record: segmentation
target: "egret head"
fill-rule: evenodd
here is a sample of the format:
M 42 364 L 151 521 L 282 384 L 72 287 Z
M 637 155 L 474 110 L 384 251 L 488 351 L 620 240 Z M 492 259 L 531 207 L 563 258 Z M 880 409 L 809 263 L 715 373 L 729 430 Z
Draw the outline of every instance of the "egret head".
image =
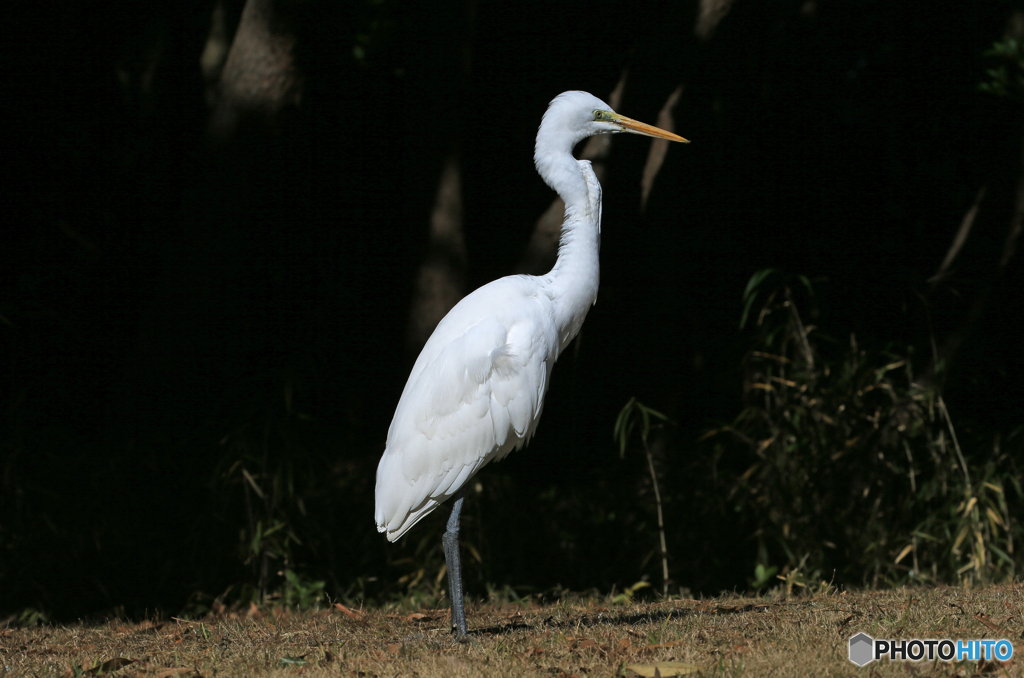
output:
M 586 186 L 572 153 L 573 148 L 582 140 L 593 135 L 626 132 L 687 143 L 686 139 L 672 133 L 631 119 L 614 112 L 608 104 L 588 93 L 580 91 L 570 91 L 561 94 L 552 101 L 544 115 L 537 135 L 534 156 L 535 166 L 545 182 L 565 199 L 586 195 Z
M 572 146 L 587 137 L 599 134 L 626 132 L 687 143 L 686 139 L 672 133 L 615 113 L 607 103 L 588 93 L 580 91 L 569 91 L 558 95 L 550 104 L 541 124 L 541 135 L 548 131 L 552 137 L 571 141 Z

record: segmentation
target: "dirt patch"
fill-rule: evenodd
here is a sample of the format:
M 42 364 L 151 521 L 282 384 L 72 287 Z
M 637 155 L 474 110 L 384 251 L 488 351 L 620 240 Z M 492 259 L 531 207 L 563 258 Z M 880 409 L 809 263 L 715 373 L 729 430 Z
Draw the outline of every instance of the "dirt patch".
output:
M 819 596 L 674 600 L 645 604 L 615 605 L 599 600 L 560 601 L 554 604 L 480 604 L 469 606 L 470 640 L 459 644 L 449 635 L 446 609 L 403 612 L 335 607 L 317 612 L 295 613 L 282 610 L 231 612 L 197 621 L 178 619 L 0 630 L 0 671 L 8 675 L 62 676 L 138 676 L 142 678 L 184 678 L 190 676 L 418 676 L 423 678 L 473 676 L 589 676 L 638 675 L 626 666 L 648 667 L 663 661 L 661 675 L 692 675 L 693 666 L 704 676 L 1022 676 L 1021 661 L 910 662 L 881 660 L 860 668 L 848 661 L 848 638 L 860 632 L 884 639 L 1006 639 L 1024 652 L 1024 590 L 1017 584 L 976 589 L 943 588 L 831 593 Z

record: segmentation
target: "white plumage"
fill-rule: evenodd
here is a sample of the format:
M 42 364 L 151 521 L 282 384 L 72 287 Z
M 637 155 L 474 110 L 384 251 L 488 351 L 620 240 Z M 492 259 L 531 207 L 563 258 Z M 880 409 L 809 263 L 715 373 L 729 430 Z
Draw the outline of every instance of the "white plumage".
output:
M 566 208 L 557 261 L 551 272 L 542 276 L 514 275 L 491 282 L 466 296 L 442 319 L 420 353 L 404 389 L 388 433 L 386 448 L 377 470 L 375 518 L 378 529 L 394 542 L 443 502 L 455 495 L 482 467 L 525 445 L 536 431 L 554 362 L 579 331 L 590 307 L 595 303 L 598 289 L 601 212 L 601 188 L 589 161 L 576 161 L 571 151 L 585 137 L 600 133 L 631 132 L 685 142 L 683 138 L 614 113 L 607 104 L 585 92 L 565 92 L 551 101 L 538 131 L 534 159 L 539 174 L 564 200 Z M 453 589 L 453 624 L 460 614 L 459 632 L 465 636 L 465 623 L 461 608 L 461 585 Z M 457 546 L 458 508 L 448 526 Z M 449 578 L 459 568 L 449 566 Z
M 422 350 L 409 377 L 388 432 L 387 447 L 378 467 L 376 493 L 376 523 L 392 542 L 455 493 L 483 466 L 526 444 L 537 428 L 552 368 L 562 349 L 576 336 L 597 293 L 600 214 L 600 187 L 588 161 L 580 161 L 581 171 L 589 176 L 588 186 L 593 194 L 580 221 L 589 232 L 574 238 L 573 249 L 587 249 L 587 281 L 571 291 L 558 267 L 545 276 L 508 276 L 481 287 L 460 301 L 441 321 Z M 567 296 L 572 296 L 572 310 L 566 313 Z M 563 245 L 560 260 L 567 254 Z

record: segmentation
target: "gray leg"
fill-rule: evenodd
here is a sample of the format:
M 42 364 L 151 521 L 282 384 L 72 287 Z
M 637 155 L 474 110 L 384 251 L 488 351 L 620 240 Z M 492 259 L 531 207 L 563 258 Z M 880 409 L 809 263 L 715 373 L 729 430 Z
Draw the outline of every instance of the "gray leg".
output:
M 460 518 L 465 492 L 464 487 L 454 497 L 451 513 L 446 530 L 442 538 L 446 561 L 451 603 L 451 622 L 453 630 L 460 639 L 466 637 L 467 631 L 464 605 L 459 538 Z

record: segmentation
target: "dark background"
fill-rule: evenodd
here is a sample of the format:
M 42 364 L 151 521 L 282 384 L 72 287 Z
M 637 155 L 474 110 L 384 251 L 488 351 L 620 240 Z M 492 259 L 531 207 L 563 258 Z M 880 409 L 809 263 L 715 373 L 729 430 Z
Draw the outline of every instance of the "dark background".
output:
M 699 463 L 699 434 L 736 414 L 742 397 L 740 312 L 743 288 L 754 271 L 769 266 L 814 278 L 822 316 L 834 337 L 915 345 L 924 371 L 932 340 L 949 349 L 946 403 L 968 428 L 994 430 L 1022 423 L 1021 256 L 1005 258 L 1007 232 L 1019 216 L 1024 120 L 1019 102 L 978 90 L 993 62 L 984 52 L 1024 22 L 1019 2 L 736 1 L 712 31 L 697 37 L 698 2 L 437 3 L 300 1 L 252 2 L 288 54 L 261 55 L 259 39 L 231 70 L 199 68 L 215 5 L 204 2 L 68 3 L 20 9 L 5 79 L 5 216 L 0 243 L 0 613 L 32 606 L 58 618 L 122 611 L 171 610 L 256 576 L 244 553 L 254 513 L 235 461 L 285 487 L 275 508 L 297 531 L 288 566 L 325 582 L 330 594 L 378 599 L 400 592 L 399 578 L 437 560 L 442 511 L 393 546 L 375 532 L 371 513 L 374 475 L 391 416 L 418 347 L 408 332 L 441 169 L 450 157 L 461 169 L 465 263 L 450 263 L 463 293 L 515 269 L 537 220 L 553 197 L 531 166 L 534 135 L 547 102 L 564 89 L 583 89 L 605 99 L 626 72 L 620 113 L 654 124 L 669 94 L 682 85 L 674 128 L 693 143 L 670 148 L 643 213 L 639 183 L 650 141 L 617 137 L 605 164 L 601 291 L 576 347 L 556 367 L 540 431 L 530 447 L 480 475 L 483 493 L 469 501 L 466 533 L 483 558 L 467 565 L 470 594 L 484 596 L 489 586 L 610 590 L 656 574 L 642 456 L 619 458 L 611 434 L 617 412 L 632 395 L 676 421 L 668 466 Z M 676 474 L 664 493 L 678 500 L 667 521 L 674 581 L 699 593 L 744 586 L 757 554 L 750 537 L 693 505 L 718 501 L 711 490 Z M 982 188 L 976 221 L 949 277 L 929 284 Z M 241 72 L 277 74 L 277 94 L 224 95 Z M 230 0 L 223 7 L 230 47 L 244 4 Z

